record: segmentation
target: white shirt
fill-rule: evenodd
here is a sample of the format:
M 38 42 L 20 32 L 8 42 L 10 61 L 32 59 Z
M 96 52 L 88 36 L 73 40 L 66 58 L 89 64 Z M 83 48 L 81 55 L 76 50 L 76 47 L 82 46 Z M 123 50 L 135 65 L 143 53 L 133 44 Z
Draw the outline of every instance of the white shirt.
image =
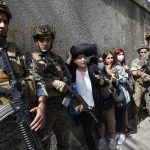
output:
M 84 76 L 83 77 L 78 69 L 76 71 L 76 81 L 77 91 L 79 95 L 83 98 L 88 105 L 91 110 L 94 106 L 94 103 L 92 91 L 91 81 L 89 77 L 88 70 L 86 67 L 86 71 Z

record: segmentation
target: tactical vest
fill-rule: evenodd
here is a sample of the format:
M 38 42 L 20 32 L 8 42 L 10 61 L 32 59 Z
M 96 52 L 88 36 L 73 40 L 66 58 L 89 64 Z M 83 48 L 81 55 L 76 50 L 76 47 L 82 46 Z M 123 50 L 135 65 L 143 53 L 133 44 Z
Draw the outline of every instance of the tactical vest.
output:
M 44 71 L 45 70 L 45 66 L 47 65 L 46 63 L 41 56 L 40 53 L 33 53 L 32 56 L 33 54 L 33 58 L 37 63 L 39 70 L 40 74 L 44 79 L 45 82 L 49 80 L 61 80 L 60 77 L 56 76 L 50 72 Z M 63 93 L 61 93 L 54 88 L 50 88 L 52 89 L 46 89 L 49 97 L 56 97 L 61 96 L 59 97 L 66 95 Z M 57 58 L 52 58 L 53 63 L 54 63 L 56 68 L 63 74 L 62 68 L 63 69 L 61 65 L 58 61 L 59 61 L 59 57 Z M 56 57 L 58 56 L 53 56 Z
M 36 90 L 34 80 L 33 81 L 32 77 L 29 77 L 24 80 L 21 79 L 23 79 L 24 79 L 24 70 L 21 68 L 23 68 L 22 64 L 23 65 L 20 61 L 20 59 L 18 55 L 17 57 L 16 50 L 16 45 L 13 43 L 9 42 L 8 44 L 7 51 L 9 57 L 13 68 L 19 79 L 20 79 L 23 81 L 23 84 L 25 84 L 27 88 L 26 91 L 27 93 L 26 94 L 30 100 L 35 101 L 36 97 Z M 0 87 L 7 88 L 11 87 L 10 86 L 10 79 L 8 75 L 1 69 L 0 70 Z M 9 98 L 4 95 L 0 93 L 1 97 L 0 95 L 0 107 L 8 103 L 9 102 L 10 102 Z

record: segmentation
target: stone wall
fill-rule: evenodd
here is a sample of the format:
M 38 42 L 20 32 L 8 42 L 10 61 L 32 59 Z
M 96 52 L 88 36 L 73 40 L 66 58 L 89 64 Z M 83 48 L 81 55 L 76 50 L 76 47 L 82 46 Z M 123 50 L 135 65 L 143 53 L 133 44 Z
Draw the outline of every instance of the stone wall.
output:
M 55 52 L 60 54 L 65 60 L 65 55 L 71 46 L 72 44 L 84 42 L 95 43 L 97 44 L 100 52 L 108 50 L 112 50 L 115 48 L 122 48 L 126 50 L 126 52 L 128 63 L 132 60 L 136 53 L 136 49 L 140 43 L 144 43 L 144 37 L 146 32 L 150 32 L 150 4 L 145 0 L 6 0 L 9 6 L 13 16 L 13 18 L 11 21 L 8 39 L 17 43 L 18 45 L 23 47 L 30 51 L 34 51 L 35 47 L 33 42 L 32 37 L 33 26 L 40 24 L 53 24 L 56 30 L 56 39 L 54 49 Z M 72 123 L 71 127 L 74 134 L 72 134 L 72 143 L 74 150 L 79 149 L 80 145 L 79 141 L 74 137 L 76 136 L 84 143 L 83 139 L 81 132 L 81 128 L 76 128 Z M 78 146 L 78 148 L 74 146 Z
M 49 24 L 53 24 L 56 29 L 57 33 L 56 38 L 54 49 L 65 58 L 65 53 L 68 51 L 72 44 L 83 42 L 97 43 L 100 51 L 112 50 L 117 47 L 125 48 L 127 56 L 131 56 L 127 59 L 130 60 L 135 55 L 138 44 L 144 42 L 144 38 L 145 32 L 150 31 L 150 21 L 149 8 L 150 4 L 145 0 L 106 0 L 54 0 L 28 0 L 24 1 L 16 0 L 7 0 L 7 2 L 10 7 L 13 17 L 10 27 L 9 38 L 12 41 L 16 41 L 20 45 L 24 47 L 29 50 L 35 50 L 35 48 L 32 39 L 32 30 L 34 25 L 47 23 Z

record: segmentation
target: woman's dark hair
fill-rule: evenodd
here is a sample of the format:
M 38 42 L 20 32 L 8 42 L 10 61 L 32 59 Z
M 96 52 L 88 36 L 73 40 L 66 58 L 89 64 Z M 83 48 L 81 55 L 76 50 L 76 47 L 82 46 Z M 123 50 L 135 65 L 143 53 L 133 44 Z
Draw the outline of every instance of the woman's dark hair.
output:
M 99 61 L 99 59 L 102 59 L 102 55 L 101 54 L 97 54 L 93 56 L 90 58 L 90 59 L 89 63 L 92 64 L 97 64 Z
M 116 48 L 114 52 L 114 60 L 115 64 L 118 64 L 117 55 L 120 55 L 118 54 L 123 53 L 125 57 L 125 55 L 124 50 L 120 48 Z M 121 61 L 122 64 L 125 64 L 125 58 L 122 63 Z
M 89 63 L 90 64 L 97 64 L 98 60 L 98 58 L 94 56 L 90 58 Z
M 102 55 L 104 62 L 106 58 L 110 53 L 113 57 L 114 57 L 113 53 L 111 51 L 107 51 L 103 53 L 103 57 Z

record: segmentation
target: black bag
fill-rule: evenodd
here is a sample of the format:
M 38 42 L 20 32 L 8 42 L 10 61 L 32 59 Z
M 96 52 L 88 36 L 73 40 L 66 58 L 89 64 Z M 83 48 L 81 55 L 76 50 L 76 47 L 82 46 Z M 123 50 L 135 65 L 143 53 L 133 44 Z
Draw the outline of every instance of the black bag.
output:
M 112 89 L 113 94 L 114 102 L 117 108 L 118 107 L 122 107 L 126 105 L 126 102 L 124 93 L 120 85 L 118 84 L 117 84 L 113 86 L 113 91 Z
M 111 95 L 108 97 L 102 97 L 102 103 L 104 112 L 105 111 L 110 109 L 110 107 L 111 109 L 114 103 L 113 98 L 113 96 Z

